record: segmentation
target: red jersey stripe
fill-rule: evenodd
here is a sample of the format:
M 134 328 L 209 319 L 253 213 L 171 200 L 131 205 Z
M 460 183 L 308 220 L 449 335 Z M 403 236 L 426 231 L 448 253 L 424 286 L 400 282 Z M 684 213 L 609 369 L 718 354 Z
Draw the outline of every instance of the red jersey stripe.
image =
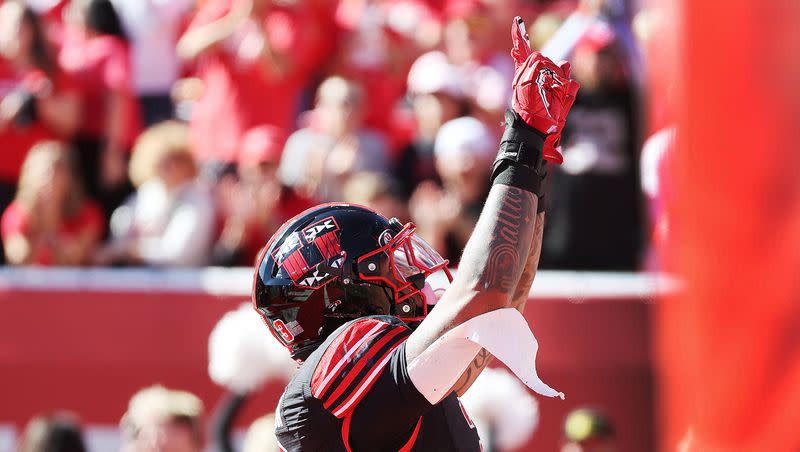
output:
M 342 438 L 343 443 L 347 452 L 353 452 L 349 444 L 349 434 L 352 417 L 349 416 L 344 419 L 341 432 Z
M 385 323 L 375 319 L 364 319 L 353 324 L 330 344 L 317 366 L 311 381 L 312 394 L 319 399 L 342 370 L 352 355 L 376 334 L 389 326 Z
M 324 399 L 324 407 L 327 408 L 340 397 L 344 390 L 350 386 L 356 377 L 361 373 L 364 368 L 377 353 L 390 341 L 402 333 L 408 331 L 404 328 L 400 326 L 396 326 L 392 331 L 390 331 L 376 343 L 369 346 L 369 351 L 363 357 L 359 358 L 353 367 L 349 369 L 343 381 L 339 383 L 335 391 Z M 393 346 L 390 351 L 394 349 Z
M 365 379 L 359 388 L 354 392 L 352 396 L 331 412 L 338 418 L 339 418 L 351 412 L 355 408 L 362 398 L 366 395 L 377 379 L 378 374 L 384 369 L 391 357 L 391 353 L 403 342 L 401 341 L 396 344 L 388 350 L 387 350 L 373 370 Z
M 416 442 L 420 429 L 421 429 L 422 417 L 420 417 L 414 430 L 408 441 L 406 443 L 398 452 L 410 452 Z

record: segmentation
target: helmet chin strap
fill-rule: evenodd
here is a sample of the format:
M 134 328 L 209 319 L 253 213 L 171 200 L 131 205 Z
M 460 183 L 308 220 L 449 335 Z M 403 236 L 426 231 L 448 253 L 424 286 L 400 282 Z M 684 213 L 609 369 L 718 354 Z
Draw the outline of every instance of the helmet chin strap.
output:
M 416 387 L 430 403 L 436 404 L 449 394 L 452 388 L 478 353 L 484 348 L 502 362 L 527 386 L 539 394 L 550 397 L 564 398 L 564 394 L 555 390 L 544 383 L 538 376 L 535 362 L 538 349 L 538 343 L 523 315 L 513 308 L 503 308 L 477 316 L 452 329 L 434 342 L 408 365 L 409 376 Z

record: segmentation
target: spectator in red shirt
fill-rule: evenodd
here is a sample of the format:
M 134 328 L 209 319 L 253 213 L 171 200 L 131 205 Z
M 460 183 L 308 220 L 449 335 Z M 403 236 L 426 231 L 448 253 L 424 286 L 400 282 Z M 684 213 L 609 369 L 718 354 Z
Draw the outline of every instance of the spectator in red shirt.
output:
M 11 0 L 0 5 L 0 142 L 3 148 L 0 163 L 0 213 L 8 206 L 14 197 L 21 167 L 28 150 L 38 141 L 55 138 L 68 139 L 78 128 L 80 117 L 80 101 L 75 84 L 57 67 L 41 23 L 33 11 L 21 2 Z
M 230 164 L 235 164 L 242 138 L 249 128 L 264 124 L 274 125 L 284 130 L 294 130 L 294 118 L 298 112 L 301 93 L 308 83 L 320 37 L 311 17 L 299 10 L 300 5 L 278 5 L 269 0 L 210 0 L 203 5 L 179 42 L 177 50 L 180 57 L 196 62 L 198 75 L 203 84 L 202 95 L 192 108 L 190 124 L 192 148 L 206 173 L 216 177 L 220 169 Z
M 54 48 L 59 49 L 62 41 L 63 27 L 64 11 L 71 0 L 8 0 L 11 1 L 19 1 L 24 4 L 34 12 L 39 21 L 47 39 Z M 0 0 L 1 5 L 4 0 Z
M 88 192 L 101 202 L 107 217 L 133 190 L 126 177 L 128 151 L 132 146 L 141 128 L 138 103 L 132 88 L 132 71 L 127 41 L 118 16 L 109 0 L 72 0 L 68 8 L 64 41 L 59 57 L 59 62 L 66 71 L 75 75 L 80 84 L 83 96 L 83 112 L 84 116 L 76 143 L 82 172 Z
M 402 117 L 397 106 L 402 101 L 405 90 L 406 75 L 412 63 L 419 53 L 412 36 L 396 28 L 391 20 L 393 10 L 387 2 L 346 2 L 340 2 L 336 15 L 337 23 L 343 30 L 343 37 L 337 58 L 333 63 L 333 72 L 359 84 L 371 95 L 364 99 L 364 124 L 368 127 L 384 134 L 388 140 L 389 148 L 392 152 L 407 141 L 407 133 L 403 130 Z M 422 6 L 408 3 L 405 7 L 415 9 Z M 394 14 L 404 14 L 394 9 Z
M 175 47 L 190 8 L 194 6 L 194 0 L 149 0 L 143 1 L 111 0 L 120 18 L 130 42 L 133 73 L 133 87 L 139 98 L 143 125 L 149 126 L 174 117 L 174 109 L 170 95 L 171 89 L 178 77 L 180 69 L 180 62 L 177 57 Z
M 14 265 L 84 265 L 94 251 L 102 235 L 104 228 L 103 216 L 98 206 L 85 198 L 67 147 L 59 142 L 50 141 L 38 144 L 32 148 L 24 162 L 16 198 L 3 214 L 0 225 L 8 262 Z

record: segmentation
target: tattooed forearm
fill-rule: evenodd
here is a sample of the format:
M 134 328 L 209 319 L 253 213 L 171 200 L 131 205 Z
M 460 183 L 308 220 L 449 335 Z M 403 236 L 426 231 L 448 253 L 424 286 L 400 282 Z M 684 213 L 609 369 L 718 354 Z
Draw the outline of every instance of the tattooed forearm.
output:
M 501 292 L 509 292 L 515 285 L 516 270 L 520 265 L 521 258 L 519 246 L 520 242 L 520 229 L 523 222 L 530 220 L 529 212 L 525 210 L 525 203 L 523 191 L 516 188 L 510 187 L 497 215 L 497 221 L 489 247 L 487 264 L 479 281 L 484 289 L 496 289 Z
M 529 297 L 530 289 L 537 271 L 541 252 L 544 221 L 544 212 L 537 215 L 532 244 L 523 270 L 511 301 L 511 306 L 522 312 L 525 304 Z M 488 351 L 482 349 L 461 376 L 452 389 L 460 396 L 464 394 L 471 386 L 482 371 L 492 361 L 493 357 Z
M 493 218 L 482 217 L 464 253 L 460 267 L 474 273 L 477 277 L 477 289 L 510 294 L 517 285 L 527 256 L 530 249 L 536 208 L 534 195 L 526 191 L 513 187 L 500 185 L 493 188 L 490 194 L 485 211 L 495 210 Z
M 533 236 L 533 241 L 527 258 L 526 263 L 515 290 L 512 300 L 512 307 L 517 307 L 523 304 L 528 299 L 531 287 L 537 270 L 541 252 L 544 221 L 544 211 L 537 215 Z

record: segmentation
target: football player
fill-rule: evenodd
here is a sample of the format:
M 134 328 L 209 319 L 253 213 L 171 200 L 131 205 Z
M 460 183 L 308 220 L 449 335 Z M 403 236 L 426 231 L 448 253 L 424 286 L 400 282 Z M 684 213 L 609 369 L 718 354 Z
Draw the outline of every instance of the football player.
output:
M 526 385 L 545 396 L 564 396 L 539 380 L 535 370 L 536 340 L 521 314 L 537 267 L 544 219 L 542 196 L 546 162 L 561 163 L 558 139 L 578 88 L 565 61 L 557 65 L 531 48 L 521 19 L 517 16 L 512 25 L 512 55 L 516 68 L 513 83 L 513 108 L 505 113 L 505 129 L 491 173 L 492 187 L 479 220 L 463 254 L 457 274 L 451 279 L 446 261 L 415 233 L 415 225 L 387 219 L 365 207 L 333 203 L 312 208 L 289 221 L 268 241 L 256 265 L 253 292 L 254 306 L 275 336 L 302 365 L 282 395 L 276 411 L 276 434 L 283 450 L 336 451 L 481 450 L 478 435 L 458 400 L 493 356 L 505 363 Z M 450 286 L 436 294 L 436 279 L 451 280 Z

